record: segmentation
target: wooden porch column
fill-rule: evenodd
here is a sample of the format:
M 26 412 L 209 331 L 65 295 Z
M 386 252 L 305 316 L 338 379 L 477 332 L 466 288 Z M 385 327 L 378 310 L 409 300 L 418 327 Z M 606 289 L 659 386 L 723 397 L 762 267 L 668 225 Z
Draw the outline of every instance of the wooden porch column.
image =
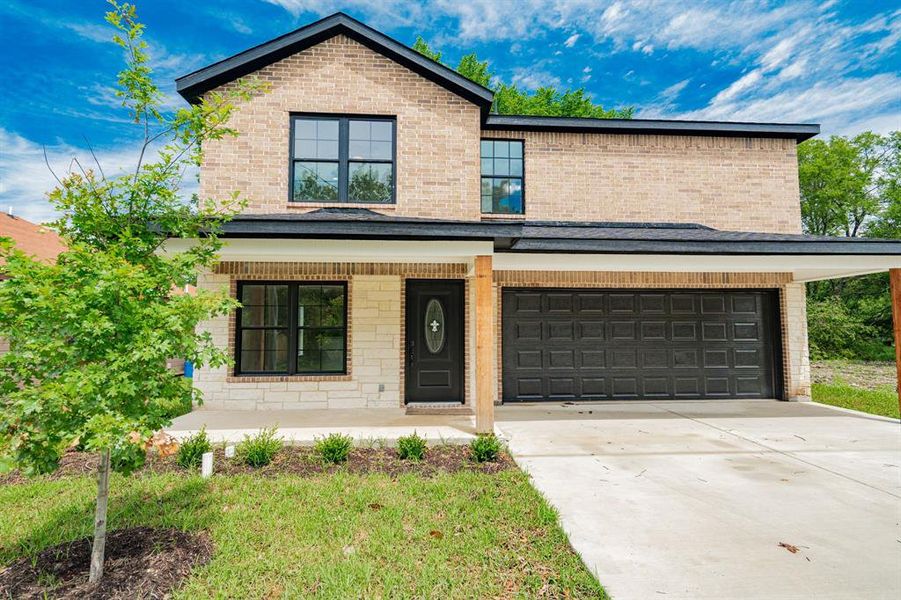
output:
M 901 409 L 901 268 L 889 269 L 892 308 L 894 336 L 897 379 L 897 386 L 896 390 L 898 394 L 899 404 L 899 409 Z
M 497 389 L 495 374 L 495 344 L 496 338 L 493 293 L 493 275 L 492 256 L 476 256 L 475 261 L 475 311 L 476 343 L 475 358 L 476 394 L 475 398 L 476 428 L 478 433 L 492 433 L 494 429 L 494 405 Z

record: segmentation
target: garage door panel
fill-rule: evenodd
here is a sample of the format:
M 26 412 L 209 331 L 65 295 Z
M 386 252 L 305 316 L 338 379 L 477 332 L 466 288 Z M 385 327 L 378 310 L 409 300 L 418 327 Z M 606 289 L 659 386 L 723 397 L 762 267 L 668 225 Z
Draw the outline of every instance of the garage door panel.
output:
M 777 394 L 776 301 L 773 292 L 740 290 L 692 291 L 681 290 L 642 292 L 610 290 L 503 290 L 502 320 L 503 394 L 505 401 L 630 399 L 649 398 L 771 398 Z

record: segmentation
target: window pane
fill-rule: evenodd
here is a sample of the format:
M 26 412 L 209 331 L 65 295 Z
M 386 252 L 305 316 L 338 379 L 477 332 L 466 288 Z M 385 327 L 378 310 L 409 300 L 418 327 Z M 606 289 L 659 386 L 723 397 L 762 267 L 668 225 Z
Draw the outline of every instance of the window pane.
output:
M 493 202 L 492 195 L 489 193 L 481 196 L 481 211 L 484 213 L 493 213 Z
M 342 350 L 335 351 L 323 350 L 321 353 L 321 372 L 343 372 L 344 368 L 344 351 Z
M 352 140 L 362 140 L 369 141 L 371 138 L 371 122 L 368 121 L 352 120 L 349 123 L 349 138 Z
M 510 159 L 510 175 L 521 177 L 522 175 L 522 159 Z
M 311 350 L 303 351 L 299 350 L 297 361 L 297 372 L 301 373 L 320 372 L 320 352 L 317 350 Z
M 288 311 L 288 287 L 284 285 L 244 285 L 242 289 L 242 326 L 257 327 L 286 327 Z
M 391 160 L 393 152 L 392 129 L 392 123 L 380 121 L 361 121 L 355 120 L 349 122 L 349 144 L 348 155 L 351 160 L 358 159 Z
M 295 123 L 295 145 L 294 154 L 295 158 L 315 158 L 338 159 L 338 120 L 297 119 Z
M 390 202 L 392 198 L 393 176 L 393 164 L 349 163 L 349 172 L 348 200 L 362 202 Z
M 493 157 L 493 142 L 489 140 L 481 140 L 481 158 L 488 158 Z
M 509 142 L 503 141 L 494 141 L 494 157 L 509 157 Z
M 510 162 L 508 159 L 494 158 L 494 175 L 498 175 L 505 176 L 510 174 Z
M 494 175 L 493 164 L 493 160 L 489 158 L 481 158 L 481 171 L 482 175 Z
M 392 141 L 393 137 L 393 123 L 386 121 L 373 121 L 371 124 L 371 139 L 374 141 Z
M 298 318 L 297 325 L 300 327 L 318 327 L 321 323 L 321 306 L 316 306 L 302 305 L 298 307 Z
M 305 201 L 332 201 L 338 199 L 338 162 L 324 162 L 320 163 L 308 162 L 295 162 L 294 183 L 293 188 L 294 192 L 293 199 Z
M 510 155 L 511 158 L 523 158 L 523 142 L 519 141 L 509 141 Z
M 523 205 L 522 198 L 522 184 L 521 179 L 515 178 L 496 178 L 483 180 L 483 190 L 486 181 L 490 183 L 490 202 L 488 202 L 485 194 L 483 192 L 482 203 L 483 212 L 515 214 L 521 214 Z
M 340 329 L 322 329 L 316 332 L 317 343 L 319 347 L 324 350 L 339 350 L 344 348 L 344 331 Z
M 241 348 L 241 370 L 247 372 L 253 371 L 274 372 L 283 372 L 287 370 L 288 345 L 288 335 L 286 330 L 248 330 L 242 331 Z

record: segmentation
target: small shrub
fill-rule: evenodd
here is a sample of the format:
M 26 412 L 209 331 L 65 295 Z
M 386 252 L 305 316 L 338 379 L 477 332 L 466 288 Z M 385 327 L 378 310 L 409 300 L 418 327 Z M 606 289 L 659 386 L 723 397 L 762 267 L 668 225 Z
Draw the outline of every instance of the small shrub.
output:
M 426 440 L 415 433 L 398 438 L 397 445 L 398 457 L 403 460 L 422 460 L 426 452 L 427 444 Z
M 203 454 L 212 450 L 212 446 L 204 427 L 201 430 L 183 441 L 179 446 L 176 455 L 176 461 L 178 465 L 184 468 L 198 468 L 201 464 Z
M 269 464 L 281 449 L 283 445 L 281 438 L 276 438 L 276 428 L 262 429 L 256 436 L 245 436 L 244 440 L 236 446 L 236 455 L 240 461 L 249 466 L 254 467 L 260 467 Z
M 333 433 L 323 438 L 317 439 L 314 448 L 315 452 L 327 463 L 338 463 L 345 462 L 353 445 L 352 437 L 336 433 Z
M 470 444 L 470 449 L 473 459 L 477 462 L 492 462 L 496 460 L 502 449 L 501 441 L 493 434 L 479 434 Z

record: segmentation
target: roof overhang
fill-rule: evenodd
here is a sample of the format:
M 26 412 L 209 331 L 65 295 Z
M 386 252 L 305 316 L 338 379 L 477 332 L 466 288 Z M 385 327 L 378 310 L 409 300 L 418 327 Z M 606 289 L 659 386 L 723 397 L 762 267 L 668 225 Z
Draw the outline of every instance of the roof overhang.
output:
M 844 277 L 901 268 L 901 240 L 852 239 L 802 235 L 721 231 L 694 224 L 678 223 L 622 223 L 458 221 L 395 217 L 359 209 L 323 209 L 307 213 L 280 215 L 243 215 L 225 225 L 222 235 L 226 242 L 222 260 L 311 261 L 467 261 L 476 255 L 493 254 L 495 269 L 689 272 L 789 272 L 797 282 Z M 181 248 L 187 241 L 170 239 L 169 250 Z
M 479 106 L 484 118 L 488 113 L 493 100 L 493 93 L 451 69 L 427 57 L 399 42 L 343 13 L 337 13 L 316 22 L 176 79 L 176 88 L 179 94 L 190 102 L 197 102 L 203 94 L 223 84 L 249 74 L 337 35 L 343 34 Z
M 506 115 L 489 114 L 483 126 L 484 130 L 513 131 L 536 131 L 660 135 L 683 135 L 729 137 L 786 138 L 802 142 L 820 133 L 819 124 L 800 124 L 667 120 L 635 119 L 608 119 Z

